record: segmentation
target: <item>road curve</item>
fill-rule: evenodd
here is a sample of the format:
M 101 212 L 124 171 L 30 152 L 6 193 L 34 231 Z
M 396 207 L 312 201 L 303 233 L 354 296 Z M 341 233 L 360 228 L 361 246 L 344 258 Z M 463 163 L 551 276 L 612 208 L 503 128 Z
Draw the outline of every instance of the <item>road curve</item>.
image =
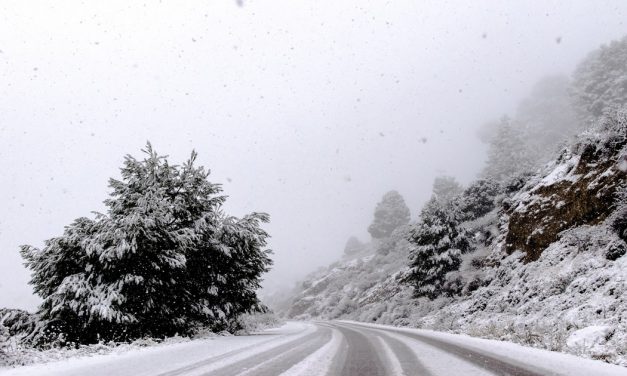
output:
M 503 360 L 496 356 L 473 348 L 418 334 L 390 328 L 381 329 L 355 323 L 334 323 L 333 325 L 339 328 L 350 328 L 354 330 L 360 330 L 365 336 L 368 332 L 370 337 L 378 336 L 390 344 L 393 353 L 404 365 L 402 369 L 404 375 L 422 375 L 427 376 L 443 374 L 483 374 L 509 376 L 536 376 L 559 375 L 558 373 L 542 370 L 517 362 Z M 415 346 L 427 345 L 439 351 L 439 355 L 430 357 L 424 356 L 425 352 L 418 350 L 413 352 L 414 357 L 408 356 L 408 344 L 413 341 Z M 411 341 L 401 342 L 398 337 L 403 337 Z M 387 372 L 379 374 L 392 375 L 395 373 Z M 354 375 L 350 373 L 341 373 L 341 375 Z
M 443 340 L 391 328 L 375 328 L 357 323 L 333 322 L 316 322 L 309 332 L 275 344 L 270 343 L 266 348 L 250 349 L 228 353 L 177 369 L 161 373 L 157 376 L 229 376 L 233 375 L 272 376 L 278 375 L 293 376 L 307 375 L 318 376 L 328 375 L 355 376 L 419 376 L 464 375 L 542 376 L 558 374 L 532 368 L 520 363 L 507 361 L 487 352 Z
M 515 376 L 579 376 L 625 376 L 625 368 L 563 354 L 528 348 L 505 342 L 492 341 L 434 332 L 344 321 L 319 321 L 315 322 L 288 322 L 284 326 L 248 336 L 214 337 L 108 355 L 17 368 L 0 371 L 0 376 L 178 376 L 385 376 L 486 376 L 490 375 Z

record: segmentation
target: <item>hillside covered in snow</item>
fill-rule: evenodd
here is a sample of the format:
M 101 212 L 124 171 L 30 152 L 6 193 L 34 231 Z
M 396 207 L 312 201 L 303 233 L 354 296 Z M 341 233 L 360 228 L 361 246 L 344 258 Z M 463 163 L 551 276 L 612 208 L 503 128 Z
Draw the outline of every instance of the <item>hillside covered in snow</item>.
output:
M 547 96 L 547 85 L 555 87 L 556 81 L 547 83 L 521 104 L 521 108 L 514 118 L 506 118 L 489 127 L 489 158 L 480 178 L 464 188 L 449 176 L 436 180 L 432 196 L 415 221 L 402 220 L 383 234 L 373 232 L 371 241 L 364 243 L 351 239 L 341 260 L 310 275 L 292 291 L 290 297 L 274 303 L 274 307 L 286 317 L 300 319 L 345 319 L 447 331 L 515 342 L 541 348 L 570 353 L 627 366 L 627 193 L 625 184 L 627 175 L 627 91 L 624 84 L 627 71 L 610 63 L 627 51 L 627 38 L 592 53 L 579 67 L 562 95 L 569 97 L 571 114 L 564 115 L 566 107 L 555 106 L 555 89 Z M 553 132 L 562 135 L 547 142 L 547 137 L 536 138 L 538 132 Z M 385 197 L 376 210 L 373 225 L 378 222 Z M 603 70 L 608 64 L 616 69 Z
M 310 275 L 296 290 L 294 297 L 282 306 L 283 313 L 289 318 L 306 319 L 314 318 L 333 319 L 339 318 L 450 331 L 506 340 L 583 355 L 620 364 L 627 364 L 627 268 L 625 222 L 625 157 L 627 141 L 627 117 L 621 117 L 608 122 L 596 133 L 587 133 L 534 176 L 529 177 L 519 189 L 498 194 L 496 207 L 483 216 L 461 224 L 471 235 L 471 250 L 462 255 L 458 270 L 447 273 L 445 284 L 449 291 L 433 299 L 427 297 L 415 298 L 413 285 L 404 282 L 410 272 L 408 265 L 412 244 L 408 240 L 415 224 L 401 226 L 388 237 L 373 241 L 345 254 L 341 260 Z

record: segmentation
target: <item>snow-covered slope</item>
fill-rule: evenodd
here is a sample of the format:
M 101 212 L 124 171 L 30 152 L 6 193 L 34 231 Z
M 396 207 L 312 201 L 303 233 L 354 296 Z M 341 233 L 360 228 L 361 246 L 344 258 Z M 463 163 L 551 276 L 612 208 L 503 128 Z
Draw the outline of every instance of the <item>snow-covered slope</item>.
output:
M 347 318 L 362 321 L 442 330 L 516 342 L 547 349 L 566 352 L 627 366 L 627 279 L 625 187 L 627 168 L 623 167 L 627 152 L 627 126 L 624 117 L 592 133 L 586 134 L 538 173 L 525 179 L 522 184 L 498 199 L 499 204 L 496 210 L 481 218 L 464 224 L 476 237 L 473 252 L 466 254 L 457 275 L 464 286 L 460 295 L 442 296 L 434 300 L 412 298 L 412 287 L 402 282 L 407 273 L 408 249 L 405 239 L 410 227 L 399 229 L 388 239 L 370 245 L 355 258 L 344 259 L 308 277 L 294 293 L 284 314 L 293 318 Z

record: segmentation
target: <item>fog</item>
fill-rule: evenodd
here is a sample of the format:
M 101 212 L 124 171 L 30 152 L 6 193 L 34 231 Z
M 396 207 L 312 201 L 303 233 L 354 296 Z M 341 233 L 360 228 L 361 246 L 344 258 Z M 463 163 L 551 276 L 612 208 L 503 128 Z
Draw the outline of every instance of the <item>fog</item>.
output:
M 34 309 L 38 301 L 27 284 L 29 276 L 18 253 L 20 243 L 41 246 L 44 240 L 57 235 L 75 218 L 104 210 L 108 178 L 117 176 L 125 154 L 139 155 L 147 140 L 174 162 L 182 162 L 194 148 L 199 154 L 199 163 L 212 170 L 211 181 L 224 184 L 227 212 L 238 216 L 255 210 L 269 213 L 274 266 L 263 282 L 267 292 L 289 286 L 309 272 L 340 257 L 346 239 L 353 234 L 366 241 L 375 204 L 387 190 L 396 189 L 405 197 L 414 217 L 430 195 L 433 179 L 440 174 L 452 175 L 464 184 L 475 177 L 485 159 L 485 149 L 475 133 L 484 122 L 514 111 L 518 102 L 541 76 L 570 73 L 587 52 L 626 33 L 627 3 L 620 1 L 469 2 L 465 1 L 223 1 L 133 3 L 121 2 L 0 2 L 0 160 L 2 164 L 0 215 L 0 306 Z

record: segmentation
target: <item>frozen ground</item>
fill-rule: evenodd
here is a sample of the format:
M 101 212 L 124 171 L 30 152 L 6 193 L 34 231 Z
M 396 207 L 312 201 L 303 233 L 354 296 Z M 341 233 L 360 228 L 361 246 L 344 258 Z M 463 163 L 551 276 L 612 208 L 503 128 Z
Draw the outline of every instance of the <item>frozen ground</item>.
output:
M 315 331 L 314 326 L 303 323 L 290 322 L 279 328 L 266 330 L 257 335 L 224 337 L 217 337 L 180 343 L 156 346 L 132 350 L 126 352 L 75 358 L 9 369 L 0 369 L 0 375 L 4 376 L 69 375 L 109 376 L 114 375 L 154 375 L 177 369 L 214 357 L 230 354 L 237 360 L 237 355 L 232 353 L 245 354 L 273 347 Z
M 289 322 L 280 328 L 267 330 L 249 336 L 221 337 L 130 351 L 122 354 L 112 354 L 70 359 L 0 371 L 1 376 L 16 375 L 156 375 L 160 376 L 195 375 L 228 376 L 239 375 L 269 376 L 376 375 L 408 376 L 413 375 L 521 375 L 525 376 L 554 375 L 626 375 L 625 368 L 569 355 L 525 347 L 511 343 L 437 332 L 347 321 L 322 321 L 318 322 Z
M 519 366 L 528 371 L 530 375 L 569 375 L 573 376 L 608 375 L 627 375 L 627 369 L 623 367 L 609 364 L 596 360 L 586 359 L 572 355 L 523 346 L 509 342 L 484 339 L 462 335 L 419 329 L 399 328 L 386 325 L 368 324 L 351 321 L 339 321 L 353 326 L 377 329 L 383 333 L 402 339 L 402 333 L 412 334 L 421 337 L 460 346 L 466 349 L 493 357 L 512 365 Z M 428 357 L 429 352 L 433 353 L 434 349 L 430 349 L 419 341 L 408 341 L 406 336 L 404 340 L 411 345 L 418 356 Z M 436 371 L 443 371 L 447 364 L 443 362 L 431 367 L 436 374 L 441 374 Z M 516 374 L 504 372 L 495 374 Z M 437 358 L 438 354 L 433 354 Z M 448 371 L 454 371 L 449 368 Z

